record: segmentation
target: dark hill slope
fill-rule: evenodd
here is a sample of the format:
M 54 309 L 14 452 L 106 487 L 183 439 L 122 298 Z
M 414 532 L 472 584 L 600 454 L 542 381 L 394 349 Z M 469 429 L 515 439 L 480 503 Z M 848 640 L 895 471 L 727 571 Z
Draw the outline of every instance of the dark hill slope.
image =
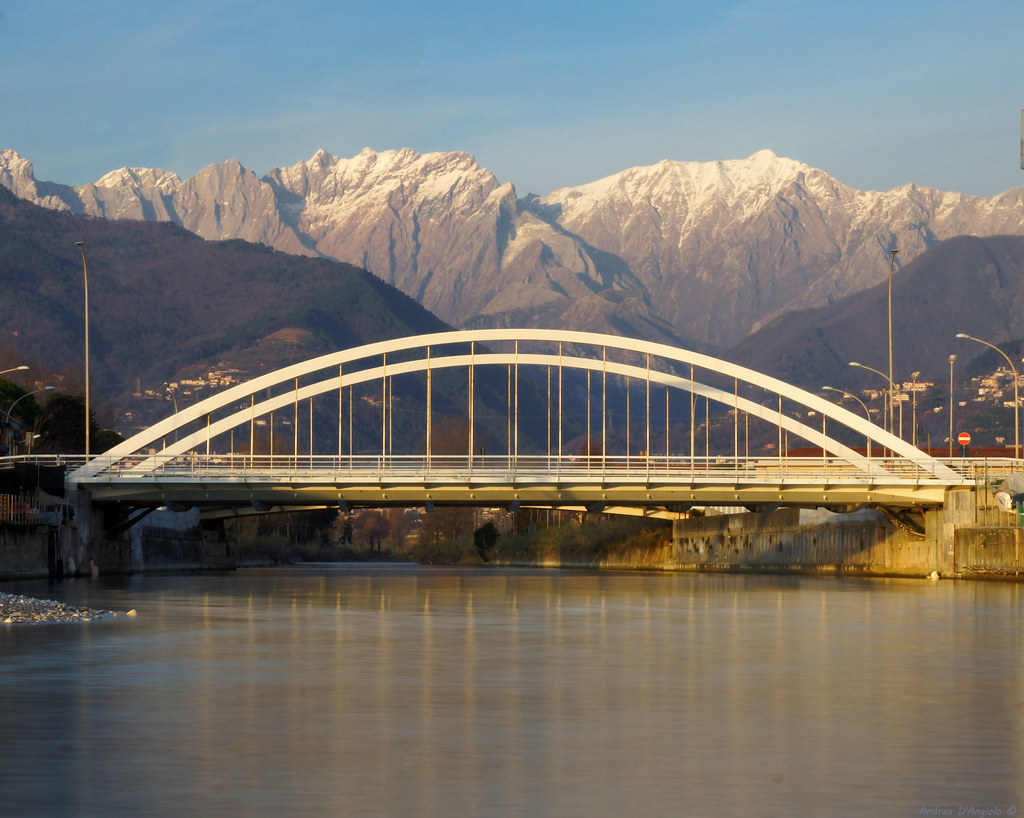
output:
M 207 242 L 182 229 L 166 224 L 93 219 L 41 209 L 0 188 L 0 329 L 8 352 L 27 360 L 43 361 L 59 370 L 81 371 L 83 360 L 83 277 L 81 255 L 74 242 L 84 240 L 89 276 L 91 377 L 95 397 L 120 401 L 139 384 L 144 389 L 176 378 L 186 367 L 245 358 L 263 371 L 320 353 L 375 340 L 443 329 L 447 326 L 413 300 L 361 269 L 346 264 L 291 255 L 241 241 Z M 268 338 L 301 338 L 302 344 L 268 342 Z
M 1020 339 L 1024 338 L 1024 237 L 998 236 L 985 238 L 960 237 L 941 242 L 899 270 L 893 280 L 893 337 L 894 379 L 908 380 L 912 371 L 922 371 L 922 379 L 948 380 L 948 355 L 958 354 L 958 367 L 986 354 L 991 357 L 992 368 L 1003 360 L 996 353 L 977 343 L 954 338 L 959 331 L 1001 346 L 1020 361 Z M 789 313 L 746 338 L 725 357 L 814 390 L 825 383 L 842 388 L 881 387 L 878 376 L 847 366 L 853 360 L 884 372 L 888 370 L 888 282 L 883 283 L 825 307 Z

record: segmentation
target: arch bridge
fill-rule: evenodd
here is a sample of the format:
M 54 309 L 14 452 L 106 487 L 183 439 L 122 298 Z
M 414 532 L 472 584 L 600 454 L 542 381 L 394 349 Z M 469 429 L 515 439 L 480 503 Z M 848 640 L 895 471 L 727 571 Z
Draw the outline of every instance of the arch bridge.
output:
M 898 512 L 940 506 L 949 487 L 974 484 L 982 468 L 975 460 L 938 460 L 861 416 L 823 398 L 762 373 L 703 354 L 656 343 L 596 333 L 531 329 L 483 329 L 435 333 L 371 343 L 297 363 L 232 387 L 179 411 L 71 472 L 68 485 L 89 492 L 92 503 L 138 510 L 197 507 L 205 518 L 299 509 L 454 505 L 563 508 L 676 517 L 701 507 L 725 506 L 759 510 L 789 506 L 853 510 L 867 505 Z M 792 456 L 801 446 L 810 456 Z

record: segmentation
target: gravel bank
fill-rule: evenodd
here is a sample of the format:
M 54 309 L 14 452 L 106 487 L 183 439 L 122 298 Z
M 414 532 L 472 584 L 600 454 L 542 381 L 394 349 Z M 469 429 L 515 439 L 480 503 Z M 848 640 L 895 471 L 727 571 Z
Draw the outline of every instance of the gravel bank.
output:
M 84 622 L 108 619 L 120 616 L 136 616 L 135 609 L 121 614 L 115 612 L 73 607 L 61 602 L 0 593 L 0 624 L 27 624 Z

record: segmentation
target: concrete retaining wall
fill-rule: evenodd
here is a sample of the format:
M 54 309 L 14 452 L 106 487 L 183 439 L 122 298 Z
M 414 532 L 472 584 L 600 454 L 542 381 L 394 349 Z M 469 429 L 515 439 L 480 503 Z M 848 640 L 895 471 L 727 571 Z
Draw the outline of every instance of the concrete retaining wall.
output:
M 936 540 L 919 539 L 893 525 L 880 511 L 867 510 L 846 515 L 821 510 L 781 509 L 773 512 L 718 515 L 675 522 L 673 528 L 673 561 L 676 568 L 696 570 L 781 570 L 870 574 L 926 575 L 944 566 Z
M 34 578 L 49 576 L 52 547 L 56 546 L 53 541 L 56 531 L 47 526 L 18 526 L 0 525 L 0 578 Z
M 956 532 L 955 547 L 956 572 L 963 577 L 977 577 L 1024 578 L 1024 529 L 1013 527 L 964 528 Z
M 948 491 L 943 508 L 925 512 L 923 538 L 897 526 L 880 511 L 866 510 L 850 514 L 838 514 L 822 510 L 783 509 L 765 514 L 731 514 L 677 521 L 673 529 L 673 565 L 664 566 L 686 570 L 781 570 L 899 576 L 927 576 L 935 572 L 943 576 L 1021 576 L 1023 530 L 1016 527 L 1016 515 L 999 510 L 990 492 L 966 488 Z
M 595 562 L 586 562 L 571 554 L 559 554 L 556 548 L 532 557 L 532 563 L 552 567 L 585 567 L 693 571 L 774 571 L 891 576 L 932 576 L 983 578 L 1024 578 L 1024 529 L 1016 528 L 1016 515 L 1000 511 L 989 491 L 966 488 L 948 492 L 944 509 L 929 510 L 923 515 L 924 537 L 911 532 L 880 511 L 869 509 L 843 515 L 820 509 L 783 509 L 759 514 L 742 512 L 716 514 L 675 521 L 671 546 L 609 549 Z
M 133 573 L 234 567 L 220 524 L 203 529 L 196 511 L 180 513 L 158 510 L 116 537 L 104 537 L 100 534 L 111 521 L 104 520 L 102 512 L 91 511 L 86 504 L 77 505 L 74 522 L 51 525 L 0 525 L 0 579 L 35 578 L 50 576 L 78 576 L 104 573 Z

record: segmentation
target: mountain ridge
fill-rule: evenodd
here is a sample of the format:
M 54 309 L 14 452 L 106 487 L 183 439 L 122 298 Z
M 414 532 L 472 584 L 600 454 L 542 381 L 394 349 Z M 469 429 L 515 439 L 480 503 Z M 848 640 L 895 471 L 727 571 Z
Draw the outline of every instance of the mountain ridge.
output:
M 111 172 L 95 183 L 77 188 L 35 181 L 31 164 L 10 150 L 0 150 L 0 184 L 43 206 L 105 217 L 171 221 L 207 239 L 239 238 L 298 255 L 333 258 L 362 267 L 416 299 L 443 320 L 457 326 L 522 325 L 617 331 L 710 350 L 726 349 L 789 311 L 828 304 L 885 280 L 892 250 L 898 247 L 897 268 L 941 241 L 959 235 L 1024 234 L 1024 188 L 1013 188 L 992 198 L 937 191 L 910 183 L 886 192 L 854 190 L 818 169 L 763 149 L 745 159 L 698 162 L 667 160 L 539 197 L 518 198 L 513 183 L 502 183 L 466 152 L 420 154 L 409 148 L 379 153 L 368 148 L 346 160 L 319 149 L 310 159 L 259 177 L 236 160 L 210 165 L 184 181 L 167 171 L 127 168 Z

